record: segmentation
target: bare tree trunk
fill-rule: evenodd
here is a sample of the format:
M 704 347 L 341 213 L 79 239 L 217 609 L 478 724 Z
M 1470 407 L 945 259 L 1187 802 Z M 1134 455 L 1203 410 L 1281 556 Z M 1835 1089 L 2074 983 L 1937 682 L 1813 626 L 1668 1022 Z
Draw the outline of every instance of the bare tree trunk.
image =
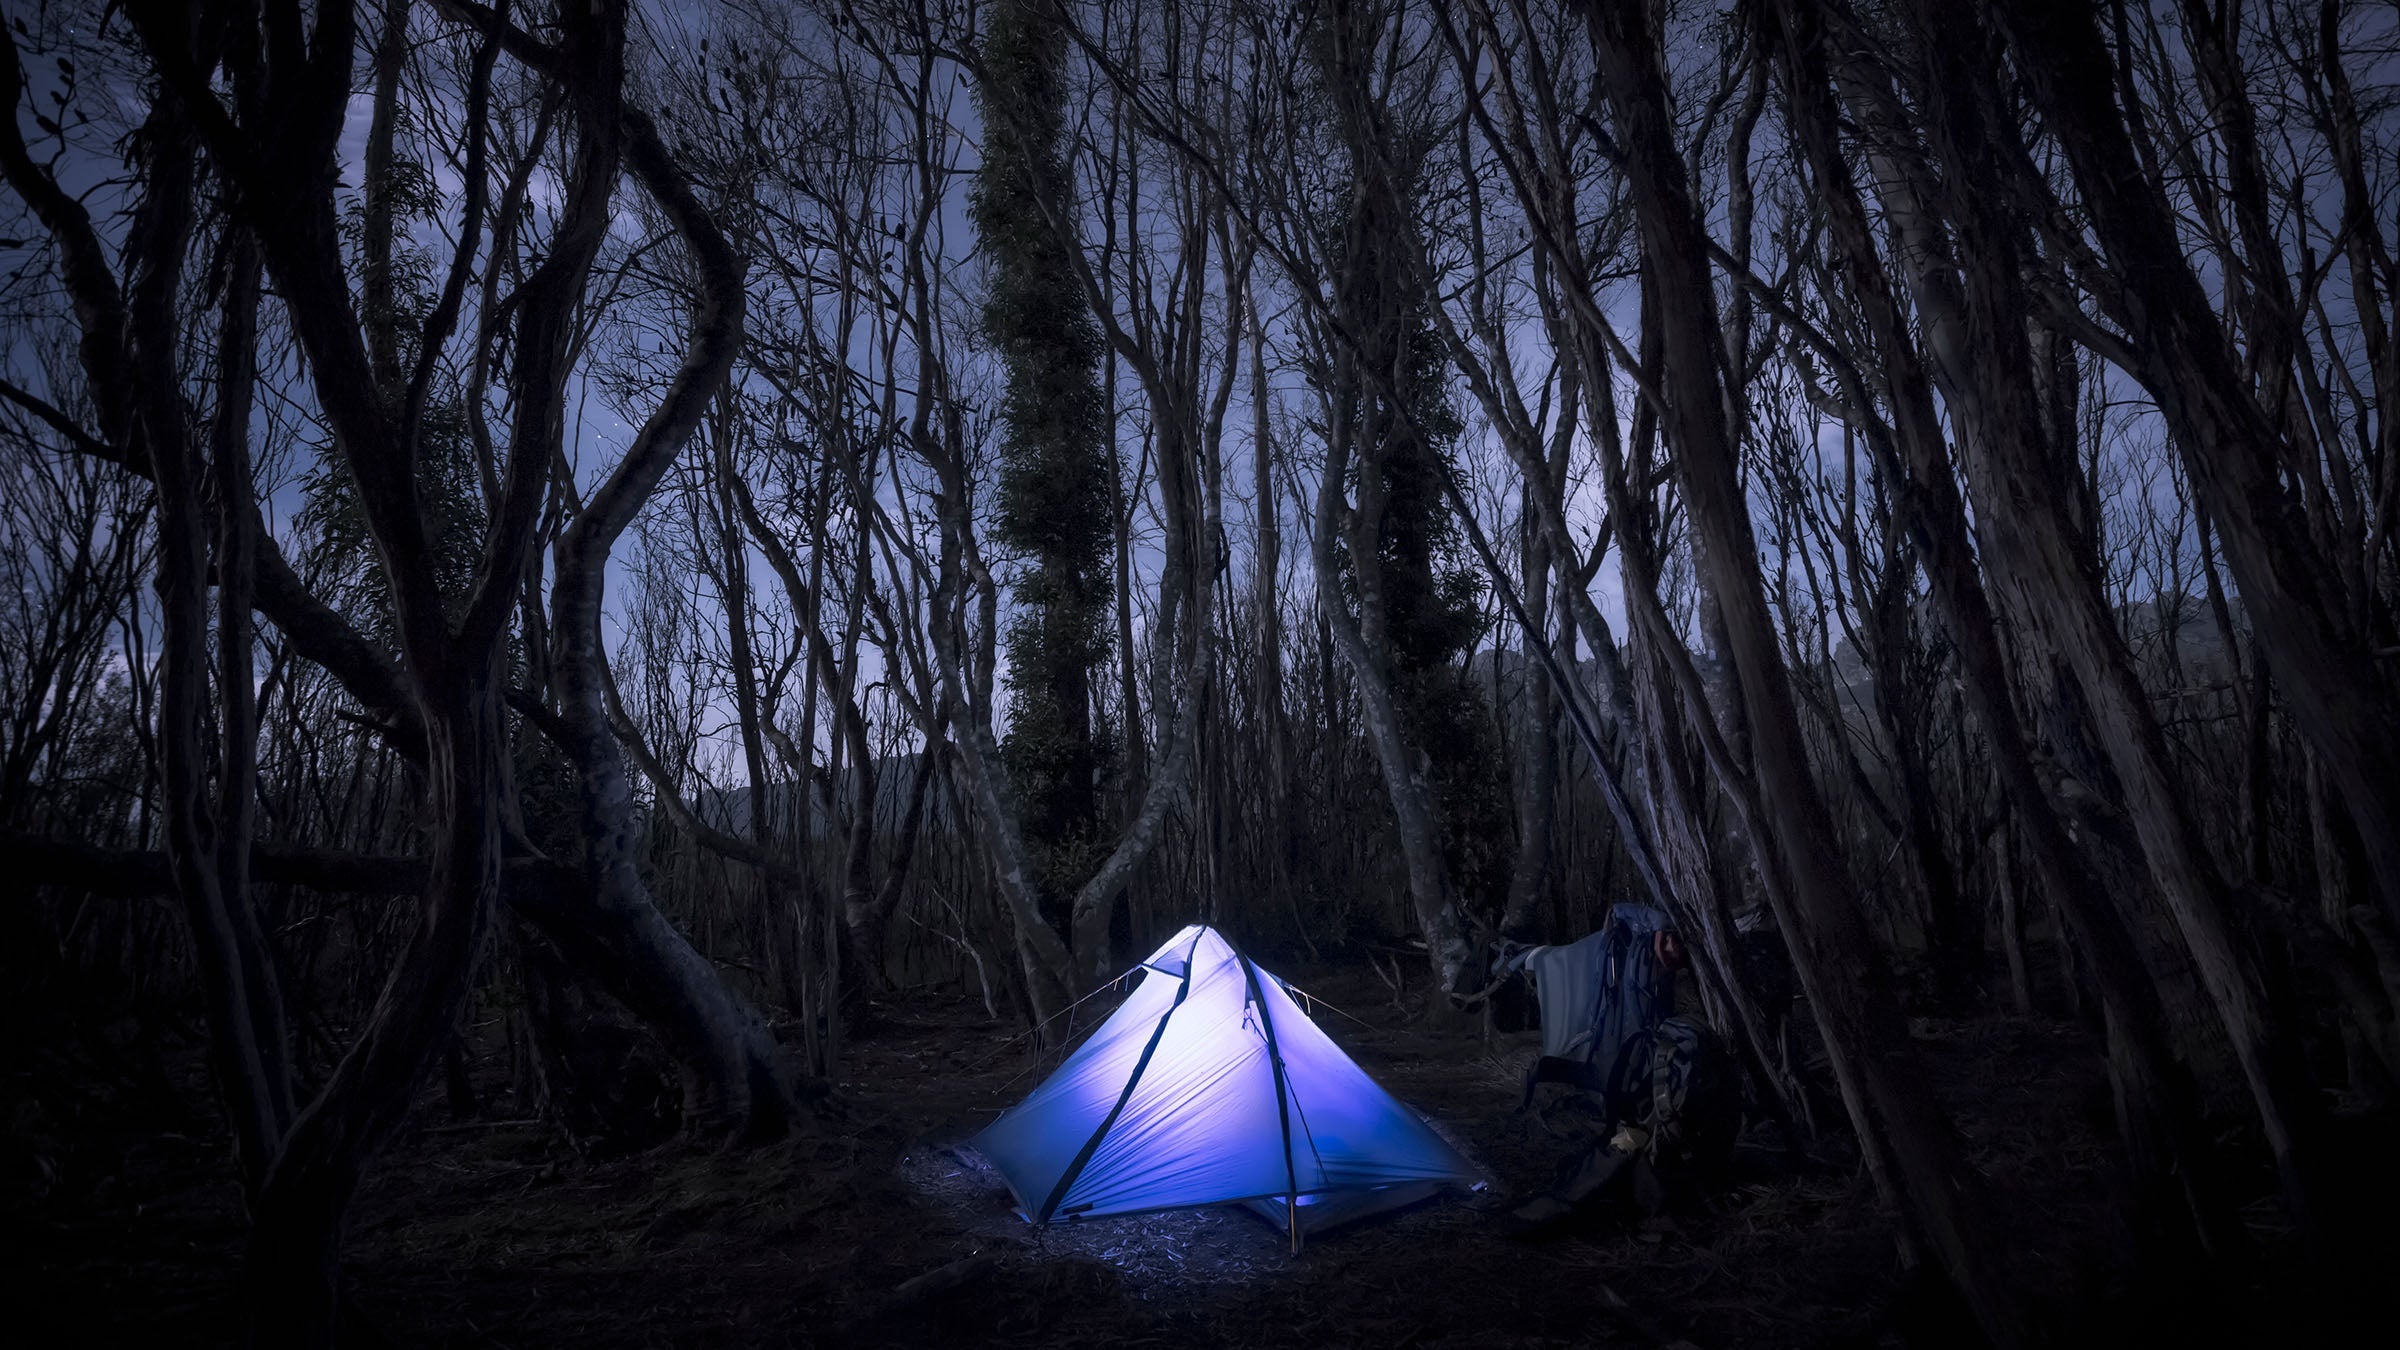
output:
M 1140 695 L 1134 623 L 1133 533 L 1135 510 L 1148 465 L 1137 465 L 1130 488 L 1126 478 L 1117 420 L 1118 355 L 1111 349 L 1106 360 L 1103 383 L 1112 490 L 1115 582 L 1114 600 L 1119 694 L 1122 706 L 1120 739 L 1125 760 L 1124 781 L 1129 792 L 1139 793 L 1147 777 L 1149 750 Z
M 1536 913 L 1550 880 L 1558 787 L 1559 695 L 1546 677 L 1535 678 L 1536 645 L 1545 639 L 1541 633 L 1529 629 L 1523 636 L 1523 661 L 1519 671 L 1521 712 L 1518 718 L 1522 757 L 1517 786 L 1518 848 L 1499 931 L 1509 937 L 1524 938 L 1534 930 Z M 1547 623 L 1552 609 L 1548 584 L 1551 564 L 1546 536 L 1533 518 L 1532 489 L 1527 489 L 1522 531 L 1523 605 L 1536 624 Z M 1495 671 L 1493 698 L 1503 694 Z
M 382 992 L 366 1028 L 320 1094 L 295 1120 L 255 1201 L 245 1280 L 256 1345 L 323 1346 L 333 1342 L 342 1219 L 367 1161 L 400 1123 L 442 1044 L 451 1037 L 471 988 L 471 976 L 501 879 L 501 793 L 507 753 L 494 652 L 479 670 L 467 670 L 427 689 L 422 705 L 428 734 L 427 815 L 438 824 L 429 840 L 433 871 L 420 923 Z
M 735 505 L 734 407 L 730 391 L 719 391 L 706 421 L 719 561 L 716 582 L 724 613 L 728 660 L 733 678 L 735 713 L 748 789 L 747 825 L 750 839 L 763 850 L 777 850 L 776 828 L 769 807 L 773 787 L 768 770 L 756 652 L 753 639 L 747 539 Z M 767 949 L 770 969 L 777 965 L 775 935 L 781 899 L 776 879 L 763 872 L 753 872 L 750 893 Z M 797 848 L 804 854 L 810 837 L 804 827 L 795 835 Z M 794 786 L 804 794 L 805 780 Z
M 1887 210 L 1908 246 L 1900 250 L 1928 337 L 1932 371 L 1964 433 L 1960 438 L 1968 479 L 1986 519 L 1984 553 L 1998 586 L 2015 593 L 2009 605 L 2039 627 L 2074 670 L 2121 783 L 2146 857 L 2223 1021 L 2256 1101 L 2296 1216 L 2310 1212 L 2310 1160 L 2298 1143 L 2318 1112 L 2299 1057 L 2266 1002 L 2255 960 L 2233 928 L 2226 894 L 2202 843 L 2130 660 L 2100 592 L 2097 563 L 2057 489 L 2065 448 L 2054 444 L 2032 371 L 2014 239 L 1988 219 L 1979 198 L 1959 192 L 1951 218 L 1959 232 L 1955 259 L 1925 213 L 1913 179 L 1896 160 L 1878 169 Z M 1962 33 L 1952 17 L 1926 16 L 1924 49 L 1934 62 L 1934 127 L 1950 178 L 1994 171 L 1972 106 L 1975 77 L 1958 49 Z M 1853 78 L 1851 88 L 1874 116 L 1873 92 Z
M 2013 832 L 2004 825 L 1993 836 L 1989 845 L 1991 881 L 1999 902 L 2002 943 L 2009 976 L 2011 1008 L 2019 1017 L 2030 1017 L 2036 1009 L 2025 946 L 2027 922 L 2024 888 L 2018 884 L 2015 873 Z
M 2137 1224 L 2146 1233 L 2166 1233 L 2162 1265 L 2182 1249 L 2185 1231 L 2219 1250 L 2240 1244 L 2239 1228 L 2211 1187 L 2213 1148 L 2193 1123 L 2197 1086 L 2169 1047 L 2159 997 L 2139 959 L 2128 918 L 2075 861 L 2078 854 L 2042 785 L 2012 699 L 1998 630 L 1973 562 L 1964 503 L 1958 492 L 1921 361 L 1889 287 L 1854 178 L 1836 143 L 1820 21 L 1813 0 L 1784 0 L 1777 15 L 1794 126 L 1829 216 L 1837 255 L 1875 344 L 1874 364 L 1883 371 L 1895 425 L 1863 427 L 1870 449 L 1885 461 L 1896 504 L 1925 565 L 1932 598 L 1959 655 L 1967 702 L 1984 730 L 1999 778 L 2037 876 L 2091 960 L 2107 1026 L 2119 1127 L 2133 1181 Z M 2021 1007 L 2031 1001 L 2023 970 L 2021 926 L 2004 835 L 1996 852 L 2013 989 Z M 1863 409 L 1870 400 L 1855 371 L 1844 369 L 1852 403 Z
M 1826 1048 L 1865 1149 L 1887 1160 L 1881 1176 L 1910 1236 L 1930 1249 L 1996 1345 L 2020 1345 L 2033 1340 L 2020 1297 L 1985 1242 L 1984 1204 L 1947 1122 L 1939 1115 L 1891 991 L 1891 983 L 1828 843 L 1836 836 L 1799 740 L 1797 714 L 1764 596 L 1718 373 L 1722 343 L 1702 240 L 1707 237 L 1672 140 L 1658 52 L 1644 17 L 1631 5 L 1586 6 L 1600 72 L 1621 138 L 1648 273 L 1659 291 L 1667 438 L 1724 621 L 1748 719 L 1762 805 L 1774 827 L 1768 843 L 1789 873 L 1791 902 L 1782 914 L 1788 948 L 1824 1034 Z
M 1536 293 L 1557 357 L 1557 415 L 1548 452 L 1513 372 L 1512 335 L 1477 289 L 1466 309 L 1478 346 L 1467 344 L 1444 306 L 1432 311 L 1453 357 L 1523 478 L 1530 518 L 1547 542 L 1566 614 L 1591 647 L 1609 720 L 1630 745 L 1620 770 L 1602 743 L 1597 722 L 1576 712 L 1581 682 L 1555 668 L 1570 719 L 1586 734 L 1595 778 L 1645 888 L 1697 938 L 1705 1000 L 1726 1022 L 1757 1083 L 1796 1147 L 1812 1114 L 1803 1089 L 1773 1048 L 1709 842 L 1704 789 L 1690 776 L 1682 722 L 1666 689 L 1688 673 L 1695 717 L 1711 719 L 1709 700 L 1676 637 L 1645 626 L 1657 603 L 1657 570 L 1648 509 L 1628 489 L 1628 473 L 1648 483 L 1657 409 L 1646 401 L 1634 413 L 1635 468 L 1628 469 L 1608 374 L 1616 336 L 1594 300 L 1596 270 L 1588 254 L 1565 152 L 1550 121 L 1525 122 L 1526 99 L 1548 119 L 1557 117 L 1558 95 L 1542 62 L 1535 63 L 1488 85 L 1504 123 L 1477 99 L 1469 111 L 1489 144 L 1519 164 L 1514 191 L 1534 224 Z M 1611 514 L 1586 558 L 1567 522 L 1562 474 L 1579 428 L 1598 442 L 1609 487 Z M 1622 541 L 1620 556 L 1629 604 L 1641 616 L 1623 654 L 1588 591 L 1613 537 Z M 1437 9 L 1444 40 L 1462 71 L 1483 70 L 1475 42 L 1504 46 L 1487 12 L 1478 16 L 1472 39 Z M 1656 324 L 1645 321 L 1635 381 L 1647 389 L 1656 386 Z M 1432 284 L 1433 265 L 1420 249 L 1415 260 L 1421 284 Z M 1646 832 L 1630 804 L 1637 796 L 1651 825 Z M 1704 737 L 1714 759 L 1722 738 Z
M 258 289 L 256 253 L 237 230 L 220 339 L 218 424 L 214 427 L 221 576 L 219 812 L 207 806 L 208 582 L 210 571 L 200 466 L 186 427 L 177 368 L 175 302 L 191 230 L 193 144 L 163 106 L 147 123 L 155 144 L 147 190 L 134 224 L 144 267 L 130 281 L 127 312 L 139 340 L 132 356 L 143 397 L 137 415 L 158 490 L 159 547 L 156 579 L 163 632 L 157 734 L 164 841 L 190 925 L 211 1027 L 212 1068 L 226 1103 L 245 1184 L 255 1199 L 295 1111 L 290 1053 L 274 959 L 248 890 L 255 727 L 246 588 L 251 504 L 248 443 Z
M 2002 24 L 2017 45 L 2030 90 L 2072 168 L 2094 230 L 2124 291 L 2119 310 L 2139 377 L 2166 419 L 2195 490 L 2211 514 L 2250 614 L 2298 721 L 2358 823 L 2387 920 L 2400 929 L 2400 773 L 2400 716 L 2338 597 L 2340 571 L 2311 546 L 2307 525 L 2283 478 L 2295 454 L 2235 367 L 2213 306 L 2183 255 L 2172 216 L 2139 165 L 2116 105 L 2112 64 L 2088 7 L 2059 0 L 2011 0 L 1998 8 Z M 2281 278 L 2280 253 L 2256 262 Z M 2288 379 L 2288 363 L 2278 363 L 2274 378 Z
M 609 551 L 688 439 L 739 350 L 744 302 L 739 261 L 670 161 L 646 118 L 627 110 L 627 159 L 635 175 L 669 215 L 699 263 L 700 295 L 692 320 L 692 346 L 669 389 L 620 462 L 556 543 L 551 618 L 556 697 L 570 757 L 576 764 L 591 895 L 570 949 L 596 965 L 604 982 L 667 1038 L 694 1077 L 693 1120 L 697 1130 L 751 1141 L 780 1135 L 792 1126 L 794 1109 L 766 1025 L 656 909 L 636 865 L 638 825 L 623 757 L 608 718 L 600 617 Z
M 1789 1015 L 1788 1000 L 1770 1016 L 1757 991 L 1750 962 L 1741 949 L 1735 915 L 1727 894 L 1729 880 L 1707 828 L 1707 790 L 1688 749 L 1686 725 L 1664 664 L 1646 625 L 1634 624 L 1629 631 L 1627 649 L 1648 798 L 1645 804 L 1661 860 L 1709 969 L 1720 984 L 1725 1022 L 1751 1073 L 1794 1146 L 1821 1129 L 1808 1087 L 1774 1051 Z M 1655 587 L 1655 576 L 1637 556 L 1648 548 L 1628 542 L 1624 550 L 1629 584 Z
M 1262 897 L 1261 912 L 1281 913 L 1291 902 L 1293 852 L 1296 845 L 1291 787 L 1291 737 L 1285 705 L 1281 505 L 1269 418 L 1271 405 L 1262 310 L 1254 299 L 1248 304 L 1249 326 L 1252 475 L 1254 536 L 1251 587 L 1255 647 L 1252 713 L 1264 750 L 1261 817 L 1268 895 Z
M 1865 635 L 1875 710 L 1883 728 L 1897 789 L 1892 807 L 1897 814 L 1902 846 L 1917 885 L 1938 1002 L 1949 1012 L 1962 1015 L 1974 1005 L 1984 955 L 1982 916 L 1963 893 L 1934 815 L 1938 800 L 1929 758 L 1934 720 L 1923 703 L 1929 692 L 1910 676 L 1907 666 L 1911 644 L 1909 610 L 1917 562 L 1899 524 L 1886 518 L 1883 567 L 1866 602 Z
M 1360 623 L 1342 610 L 1340 573 L 1333 551 L 1335 498 L 1341 476 L 1329 467 L 1322 481 L 1333 486 L 1320 488 L 1312 546 L 1320 607 L 1332 637 L 1357 683 L 1367 735 L 1383 772 L 1409 880 L 1410 899 L 1419 930 L 1426 937 L 1438 991 L 1466 992 L 1474 957 L 1450 889 L 1422 755 L 1408 742 L 1384 667 L 1361 634 Z

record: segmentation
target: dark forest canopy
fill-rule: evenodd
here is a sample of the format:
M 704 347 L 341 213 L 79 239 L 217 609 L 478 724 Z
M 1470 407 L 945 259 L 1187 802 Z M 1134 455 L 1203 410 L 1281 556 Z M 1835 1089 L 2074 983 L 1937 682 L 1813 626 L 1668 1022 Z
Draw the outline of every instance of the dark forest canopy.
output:
M 2364 1192 L 2335 1147 L 2400 1090 L 2400 9 L 2367 0 L 1580 0 L 1562 5 L 1256 0 L 19 1 L 0 79 L 0 813 L 14 1025 L 64 1046 L 118 1021 L 193 1029 L 242 1187 L 254 1334 L 310 1345 L 333 1335 L 345 1212 L 430 1085 L 465 1091 L 483 1015 L 500 1018 L 521 1107 L 578 1140 L 765 1145 L 840 1128 L 850 1042 L 930 991 L 964 989 L 1017 1031 L 1055 1016 L 1188 921 L 1315 960 L 1389 963 L 1437 1031 L 1489 1030 L 1501 944 L 1573 940 L 1624 899 L 1672 913 L 1753 1107 L 1794 1145 L 1849 1140 L 1908 1266 L 1938 1278 L 1997 1346 L 2039 1343 L 2063 1315 L 1992 1240 L 2012 1201 L 1981 1183 L 1922 1019 L 2071 1017 L 2107 1090 L 2115 1197 L 2137 1275 L 2239 1269 L 2263 1239 L 2341 1276 Z

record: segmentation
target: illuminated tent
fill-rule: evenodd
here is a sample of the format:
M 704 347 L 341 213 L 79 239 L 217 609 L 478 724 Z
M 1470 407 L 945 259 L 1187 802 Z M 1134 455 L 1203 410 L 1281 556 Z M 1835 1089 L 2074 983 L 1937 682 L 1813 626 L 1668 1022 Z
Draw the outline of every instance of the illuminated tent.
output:
M 1243 1203 L 1289 1231 L 1296 1246 L 1303 1235 L 1431 1195 L 1447 1184 L 1477 1182 L 1477 1171 L 1419 1117 L 1375 1084 L 1297 1007 L 1283 985 L 1209 928 L 1194 924 L 1144 960 L 1140 982 L 1121 1007 L 1033 1093 L 969 1142 L 1005 1177 L 1027 1219 L 1035 1222 L 1227 1203 Z

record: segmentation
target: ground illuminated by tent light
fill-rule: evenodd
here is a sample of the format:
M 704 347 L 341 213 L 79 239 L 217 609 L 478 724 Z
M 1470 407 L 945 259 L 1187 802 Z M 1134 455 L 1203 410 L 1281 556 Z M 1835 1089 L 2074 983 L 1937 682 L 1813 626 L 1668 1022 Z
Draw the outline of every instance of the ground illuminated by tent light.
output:
M 1064 1221 L 1045 1226 L 1027 1223 L 1018 1212 L 1003 1177 L 971 1151 L 929 1146 L 910 1151 L 899 1163 L 900 1178 L 913 1192 L 988 1243 L 986 1251 L 1008 1251 L 1024 1259 L 1097 1262 L 1115 1270 L 1138 1297 L 1174 1299 L 1180 1293 L 1306 1276 L 1318 1265 L 1357 1256 L 1360 1249 L 1391 1243 L 1439 1243 L 1452 1230 L 1484 1230 L 1497 1197 L 1491 1193 L 1444 1196 L 1362 1220 L 1325 1235 L 1294 1258 L 1279 1227 L 1237 1206 L 1213 1206 Z M 1459 1139 L 1439 1122 L 1428 1122 L 1456 1147 Z

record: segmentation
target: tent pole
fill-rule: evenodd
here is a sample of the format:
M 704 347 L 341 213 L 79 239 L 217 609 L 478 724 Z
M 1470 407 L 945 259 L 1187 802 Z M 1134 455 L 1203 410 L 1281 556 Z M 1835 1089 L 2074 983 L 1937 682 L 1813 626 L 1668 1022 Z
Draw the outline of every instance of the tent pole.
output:
M 1160 1017 L 1113 1106 L 1058 1179 L 1033 1221 L 1047 1225 L 1090 1159 L 1119 1117 L 1140 1081 L 1166 1031 L 1169 1020 L 1189 995 L 1193 981 L 1193 965 L 1200 939 L 1195 937 L 1185 959 L 1185 968 L 1174 1000 Z M 1289 1171 L 1288 1128 L 1287 1124 L 1287 1175 Z
M 1301 1249 L 1302 1237 L 1297 1218 L 1297 1179 L 1292 1138 L 1291 1102 L 1285 1067 L 1280 1054 L 1273 1019 L 1265 1004 L 1258 969 L 1253 961 L 1237 951 L 1235 957 L 1245 976 L 1249 1000 L 1257 1010 L 1276 1089 L 1287 1181 L 1287 1227 L 1295 1256 Z

